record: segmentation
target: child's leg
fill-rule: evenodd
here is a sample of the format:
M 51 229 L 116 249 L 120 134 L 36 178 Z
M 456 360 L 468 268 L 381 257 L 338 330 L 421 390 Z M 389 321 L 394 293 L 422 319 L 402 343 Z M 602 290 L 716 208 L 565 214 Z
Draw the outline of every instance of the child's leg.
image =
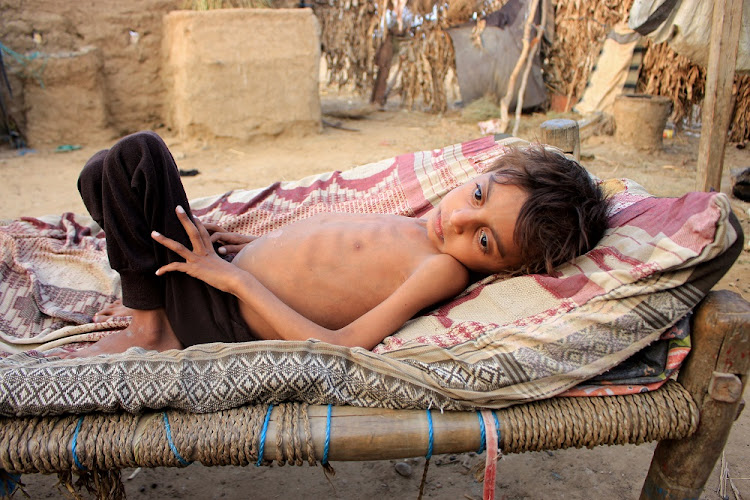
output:
M 152 132 L 141 132 L 124 138 L 111 149 L 99 152 L 86 163 L 78 181 L 78 188 L 89 213 L 105 231 L 110 264 L 122 277 L 123 305 L 136 309 L 153 309 L 165 306 L 165 280 L 154 275 L 159 266 L 181 258 L 156 242 L 149 235 L 155 230 L 185 245 L 191 244 L 174 213 L 175 206 L 180 205 L 189 212 L 188 201 L 175 163 L 167 147 L 159 136 Z
M 227 312 L 227 295 L 183 273 L 169 273 L 161 278 L 154 275 L 156 269 L 180 257 L 153 240 L 149 234 L 155 230 L 187 246 L 191 243 L 174 212 L 175 206 L 180 205 L 190 213 L 188 203 L 176 165 L 164 142 L 155 133 L 143 132 L 123 138 L 110 150 L 97 153 L 85 166 L 79 179 L 78 187 L 89 212 L 105 231 L 110 264 L 122 277 L 123 304 L 133 310 L 133 319 L 128 329 L 103 340 L 83 355 L 122 351 L 132 346 L 163 350 L 202 342 L 250 340 L 236 337 L 238 327 Z

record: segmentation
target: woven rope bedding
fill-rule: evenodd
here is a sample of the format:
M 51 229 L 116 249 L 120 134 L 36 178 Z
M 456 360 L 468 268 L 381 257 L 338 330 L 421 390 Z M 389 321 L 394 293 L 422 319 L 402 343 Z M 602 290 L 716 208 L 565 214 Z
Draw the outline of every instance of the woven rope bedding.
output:
M 0 294 L 0 349 L 9 354 L 0 364 L 0 415 L 25 415 L 120 409 L 132 412 L 169 407 L 198 412 L 215 411 L 245 404 L 290 400 L 394 408 L 497 408 L 559 394 L 616 366 L 655 341 L 684 317 L 729 268 L 742 247 L 741 234 L 725 194 L 692 192 L 679 199 L 654 199 L 632 181 L 617 180 L 604 183 L 614 200 L 608 233 L 590 253 L 558 268 L 554 276 L 537 275 L 509 278 L 494 275 L 474 284 L 454 300 L 416 318 L 370 352 L 314 342 L 265 341 L 240 344 L 205 344 L 181 351 L 155 353 L 133 348 L 123 355 L 76 360 L 45 359 L 35 352 L 97 338 L 127 323 L 122 319 L 99 325 L 90 323 L 92 314 L 119 294 L 117 276 L 107 265 L 103 234 L 88 218 L 70 214 L 54 218 L 24 219 L 0 228 Z M 442 149 L 405 155 L 352 169 L 191 202 L 198 216 L 246 234 L 265 234 L 285 224 L 323 211 L 392 213 L 417 217 L 429 210 L 446 192 L 485 170 L 509 143 L 487 137 Z M 673 369 L 687 350 L 679 342 L 668 365 Z M 585 386 L 575 389 L 580 393 L 612 392 L 609 388 Z M 659 384 L 630 387 L 637 391 Z

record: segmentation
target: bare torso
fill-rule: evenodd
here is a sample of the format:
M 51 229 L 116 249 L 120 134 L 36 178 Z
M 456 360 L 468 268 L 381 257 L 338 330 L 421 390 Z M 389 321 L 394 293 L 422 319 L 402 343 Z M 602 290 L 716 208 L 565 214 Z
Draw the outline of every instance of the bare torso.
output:
M 410 277 L 422 263 L 440 253 L 428 239 L 425 222 L 419 219 L 388 215 L 321 214 L 286 226 L 255 240 L 244 248 L 233 260 L 233 264 L 250 273 L 282 301 L 300 314 L 321 326 L 334 330 L 347 325 L 375 307 L 389 296 Z M 253 333 L 260 338 L 278 338 L 271 327 L 250 308 L 240 302 L 240 311 Z

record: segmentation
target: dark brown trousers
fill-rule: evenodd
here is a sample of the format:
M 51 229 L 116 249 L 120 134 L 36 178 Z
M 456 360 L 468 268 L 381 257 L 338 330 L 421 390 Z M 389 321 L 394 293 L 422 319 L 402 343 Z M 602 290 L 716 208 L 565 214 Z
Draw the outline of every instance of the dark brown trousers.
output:
M 140 132 L 121 139 L 111 149 L 98 152 L 85 165 L 78 181 L 78 189 L 91 216 L 105 231 L 110 266 L 121 275 L 123 305 L 134 309 L 149 310 L 164 308 L 174 331 L 184 346 L 212 342 L 236 342 L 254 340 L 239 313 L 236 298 L 182 272 L 171 272 L 161 276 L 154 275 L 158 268 L 181 257 L 152 239 L 150 233 L 155 230 L 191 249 L 190 240 L 175 213 L 175 206 L 180 205 L 191 215 L 188 202 L 175 161 L 162 139 L 154 132 Z

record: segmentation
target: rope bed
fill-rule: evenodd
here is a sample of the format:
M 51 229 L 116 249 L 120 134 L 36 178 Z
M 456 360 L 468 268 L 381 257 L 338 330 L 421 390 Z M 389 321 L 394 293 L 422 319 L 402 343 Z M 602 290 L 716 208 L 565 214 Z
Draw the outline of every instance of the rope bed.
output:
M 95 414 L 82 416 L 32 417 L 0 420 L 0 467 L 11 473 L 105 470 L 133 467 L 184 466 L 196 460 L 206 466 L 223 465 L 244 466 L 275 461 L 280 465 L 313 465 L 324 458 L 326 436 L 330 438 L 329 460 L 339 461 L 383 459 L 385 449 L 389 459 L 427 455 L 430 446 L 428 417 L 426 411 L 336 407 L 332 409 L 331 423 L 327 424 L 327 406 L 284 403 L 274 407 L 265 426 L 269 405 L 249 405 L 210 414 L 197 414 L 178 411 L 152 412 L 141 414 Z M 677 382 L 669 382 L 657 391 L 623 396 L 591 398 L 555 398 L 494 411 L 498 421 L 500 449 L 505 453 L 628 444 L 684 438 L 695 432 L 699 421 L 698 409 L 688 392 Z M 476 412 L 442 412 L 429 410 L 434 431 L 432 449 L 435 454 L 483 451 L 482 430 Z
M 709 292 L 743 249 L 742 231 L 725 194 L 692 192 L 679 199 L 655 199 L 630 180 L 616 179 L 602 183 L 614 200 L 608 233 L 597 248 L 554 274 L 480 280 L 453 301 L 413 320 L 371 352 L 315 342 L 255 342 L 243 344 L 209 344 L 164 354 L 132 349 L 122 355 L 73 361 L 41 356 L 37 351 L 74 348 L 76 343 L 93 340 L 128 323 L 92 324 L 90 315 L 115 297 L 117 286 L 105 259 L 102 232 L 75 215 L 18 221 L 0 228 L 5 273 L 0 283 L 0 371 L 0 483 L 21 473 L 58 472 L 72 493 L 72 472 L 116 498 L 122 494 L 119 470 L 128 467 L 185 466 L 197 460 L 205 465 L 294 464 L 400 458 L 488 449 L 485 495 L 494 491 L 494 467 L 497 449 L 507 453 L 660 441 L 642 496 L 657 499 L 678 491 L 681 498 L 698 497 L 735 418 L 750 361 L 750 305 L 735 294 Z M 324 211 L 421 214 L 464 179 L 485 171 L 511 143 L 484 138 L 438 150 L 420 152 L 340 172 L 190 202 L 199 216 L 247 234 L 265 234 L 280 225 Z M 666 342 L 657 368 L 631 361 L 659 342 Z M 670 379 L 685 358 L 677 383 Z

